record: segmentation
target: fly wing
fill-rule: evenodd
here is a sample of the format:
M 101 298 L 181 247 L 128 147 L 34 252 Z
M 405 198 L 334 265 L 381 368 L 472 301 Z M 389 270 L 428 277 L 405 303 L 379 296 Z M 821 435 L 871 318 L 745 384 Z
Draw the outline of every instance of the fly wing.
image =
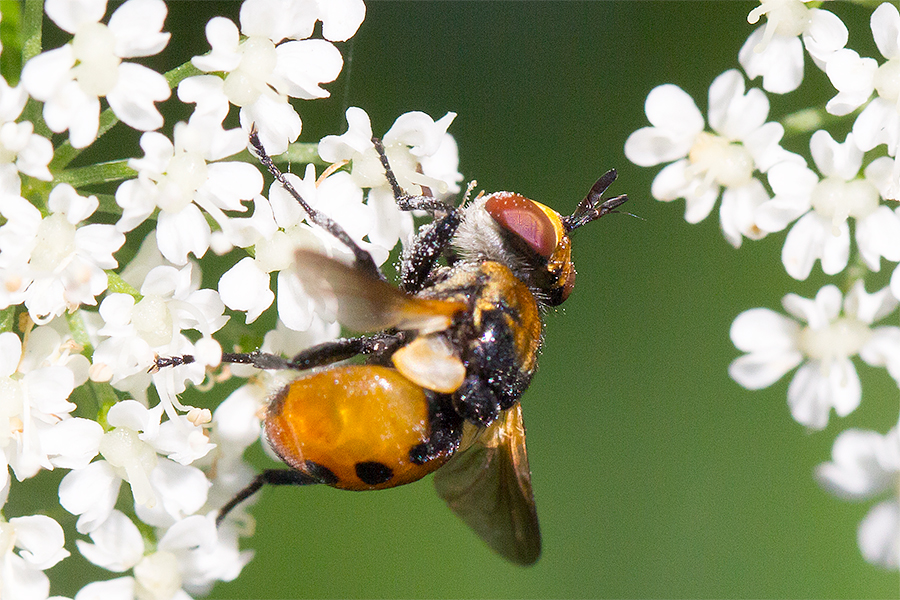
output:
M 523 565 L 532 565 L 541 553 L 541 540 L 525 443 L 525 432 L 520 405 L 516 404 L 505 412 L 491 426 L 480 430 L 467 422 L 464 428 L 463 443 L 474 438 L 467 450 L 463 445 L 450 461 L 437 471 L 434 479 L 438 494 L 448 503 L 449 507 L 493 549 L 510 561 Z
M 295 272 L 307 294 L 321 304 L 327 316 L 332 317 L 350 329 L 361 332 L 375 331 L 391 328 L 418 330 L 422 334 L 448 329 L 454 315 L 464 309 L 465 305 L 459 302 L 416 298 L 408 295 L 386 282 L 370 276 L 359 270 L 314 251 L 300 249 L 295 252 Z

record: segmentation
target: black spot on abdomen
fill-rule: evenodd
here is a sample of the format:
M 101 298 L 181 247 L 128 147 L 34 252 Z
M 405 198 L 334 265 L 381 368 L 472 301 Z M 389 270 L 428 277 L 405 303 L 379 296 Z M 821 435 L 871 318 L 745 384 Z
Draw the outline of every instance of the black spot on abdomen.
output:
M 356 473 L 360 480 L 369 485 L 377 485 L 388 481 L 393 477 L 393 472 L 391 468 L 384 464 L 379 462 L 360 462 L 355 465 Z

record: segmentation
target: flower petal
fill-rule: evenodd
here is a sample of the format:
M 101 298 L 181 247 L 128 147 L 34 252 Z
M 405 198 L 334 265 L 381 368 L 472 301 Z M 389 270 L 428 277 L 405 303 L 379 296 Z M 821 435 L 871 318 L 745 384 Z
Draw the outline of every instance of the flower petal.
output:
M 852 133 L 847 134 L 844 143 L 839 143 L 832 138 L 831 134 L 824 130 L 817 130 L 810 139 L 810 150 L 815 163 L 821 173 L 827 177 L 836 177 L 848 182 L 857 176 L 862 164 L 863 153 L 855 144 Z
M 366 8 L 363 0 L 317 0 L 317 5 L 319 9 L 319 18 L 322 22 L 322 34 L 325 39 L 335 42 L 345 41 L 354 35 L 365 18 Z
M 9 523 L 15 527 L 15 545 L 22 549 L 20 556 L 33 568 L 43 570 L 51 567 L 70 554 L 64 548 L 64 534 L 61 526 L 52 518 L 42 515 L 34 515 L 9 519 Z
M 840 433 L 835 440 L 832 451 L 832 461 L 818 465 L 815 474 L 820 484 L 834 494 L 844 499 L 853 500 L 869 498 L 890 487 L 894 474 L 885 471 L 879 459 L 886 439 L 878 432 L 856 429 L 849 429 Z
M 763 76 L 763 88 L 771 93 L 784 94 L 797 89 L 802 81 L 804 64 L 802 43 L 798 37 L 774 34 L 762 51 L 756 52 L 764 37 L 765 25 L 756 29 L 748 38 L 739 51 L 739 61 L 747 74 L 748 78 L 752 80 L 759 76 Z
M 807 51 L 819 68 L 824 71 L 826 62 L 834 52 L 844 47 L 848 40 L 848 30 L 840 18 L 827 10 L 817 9 L 811 9 L 809 15 L 809 24 L 802 36 L 803 41 Z
M 879 5 L 870 17 L 871 28 L 876 45 L 884 58 L 889 59 L 900 58 L 900 14 L 895 6 L 889 3 L 884 3 Z
M 93 564 L 114 572 L 123 572 L 135 566 L 143 557 L 144 549 L 143 539 L 139 530 L 131 520 L 121 512 L 117 510 L 113 510 L 108 519 L 99 527 L 90 533 L 93 545 L 82 540 L 76 540 L 76 545 L 83 556 Z
M 782 252 L 782 261 L 788 274 L 798 280 L 804 280 L 808 277 L 817 258 L 821 256 L 825 242 L 826 236 L 830 235 L 830 224 L 814 212 L 810 212 L 800 218 L 792 228 L 786 237 Z
M 208 248 L 211 230 L 209 225 L 196 205 L 192 204 L 181 211 L 173 214 L 166 211 L 161 211 L 158 218 L 157 231 L 157 243 L 160 251 L 166 259 L 177 265 L 183 265 L 187 263 L 187 254 L 192 253 L 198 257 L 202 257 Z
M 163 120 L 154 103 L 168 99 L 171 91 L 164 77 L 151 69 L 134 63 L 124 62 L 119 67 L 119 77 L 114 88 L 107 96 L 107 100 L 118 118 L 129 126 L 142 131 L 155 130 L 162 126 Z
M 704 119 L 692 98 L 678 86 L 671 84 L 663 84 L 655 88 L 649 93 L 645 102 L 645 112 L 651 125 L 667 131 L 673 138 L 692 141 L 704 128 Z
M 163 0 L 129 0 L 117 8 L 109 20 L 108 27 L 114 34 L 116 39 L 115 54 L 121 58 L 127 58 L 157 55 L 168 43 L 171 33 L 161 32 L 167 13 L 167 8 Z
M 279 93 L 303 99 L 326 98 L 330 93 L 319 85 L 334 81 L 342 70 L 343 58 L 340 52 L 332 43 L 325 40 L 309 39 L 307 40 L 291 41 L 280 44 L 276 49 L 278 59 L 272 75 L 285 84 L 277 88 Z
M 712 83 L 709 90 L 709 123 L 712 128 L 730 140 L 742 140 L 763 125 L 769 110 L 769 101 L 763 92 L 755 87 L 745 93 L 745 86 L 743 77 L 737 69 L 731 69 L 718 76 Z
M 68 473 L 60 483 L 59 491 L 60 505 L 72 514 L 80 515 L 76 527 L 79 533 L 87 534 L 94 530 L 108 518 L 117 500 L 121 479 L 116 476 L 111 466 L 104 460 L 90 463 L 86 468 Z
M 842 49 L 835 52 L 829 59 L 826 65 L 826 73 L 839 93 L 826 103 L 826 109 L 829 113 L 840 116 L 848 114 L 868 100 L 874 89 L 874 77 L 878 64 L 873 58 L 861 58 L 855 51 L 848 49 Z
M 684 137 L 674 137 L 669 131 L 656 127 L 644 127 L 630 134 L 625 143 L 624 150 L 626 157 L 633 163 L 639 166 L 646 167 L 651 166 L 685 157 L 690 149 L 692 140 Z
M 895 571 L 900 563 L 900 550 L 897 532 L 900 527 L 900 506 L 895 498 L 878 504 L 872 508 L 860 524 L 858 532 L 858 545 L 863 556 L 866 561 Z
M 58 27 L 74 35 L 81 26 L 99 22 L 104 16 L 106 9 L 106 0 L 47 0 L 44 7 L 47 15 Z

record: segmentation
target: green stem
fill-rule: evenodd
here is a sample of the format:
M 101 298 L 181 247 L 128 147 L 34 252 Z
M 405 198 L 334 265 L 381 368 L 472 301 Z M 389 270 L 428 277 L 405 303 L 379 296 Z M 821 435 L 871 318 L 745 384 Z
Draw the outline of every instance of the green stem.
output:
M 864 280 L 869 271 L 868 267 L 858 252 L 855 252 L 849 261 L 847 269 L 845 269 L 841 284 L 842 292 L 846 295 L 852 288 L 855 283 L 860 280 Z
M 97 406 L 97 422 L 103 427 L 104 431 L 109 431 L 111 428 L 108 423 L 107 416 L 110 408 L 120 401 L 115 389 L 108 383 L 89 381 L 87 383 L 89 390 Z
M 118 274 L 113 271 L 107 270 L 106 273 L 108 277 L 108 291 L 111 293 L 123 293 L 128 294 L 134 297 L 136 302 L 140 301 L 142 297 L 141 293 L 128 283 Z
M 24 10 L 22 22 L 22 34 L 24 42 L 22 48 L 22 62 L 23 66 L 29 60 L 41 53 L 42 47 L 43 2 L 32 1 L 24 1 Z
M 128 159 L 114 161 L 65 170 L 57 174 L 54 179 L 55 183 L 68 183 L 77 189 L 89 185 L 135 178 L 139 173 L 127 165 Z
M 22 40 L 21 63 L 23 67 L 31 58 L 41 53 L 42 44 L 43 2 L 33 0 L 24 2 L 24 9 L 22 21 Z M 45 123 L 42 116 L 42 104 L 30 97 L 23 112 L 24 119 L 30 121 L 34 126 L 34 132 L 45 137 L 50 137 L 51 132 Z
M 164 76 L 169 85 L 170 88 L 175 88 L 180 82 L 189 77 L 204 75 L 205 73 L 196 67 L 191 62 L 187 62 L 165 73 Z
M 74 340 L 78 344 L 83 347 L 82 354 L 89 358 L 93 356 L 93 347 L 80 311 L 70 313 L 66 313 L 65 317 Z

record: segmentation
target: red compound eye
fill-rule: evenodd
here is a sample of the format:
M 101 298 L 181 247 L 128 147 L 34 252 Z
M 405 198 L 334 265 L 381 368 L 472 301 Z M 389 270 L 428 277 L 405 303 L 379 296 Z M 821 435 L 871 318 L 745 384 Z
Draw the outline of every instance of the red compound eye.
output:
M 496 222 L 506 230 L 517 235 L 524 241 L 540 256 L 549 259 L 556 248 L 559 240 L 557 228 L 546 211 L 550 210 L 537 203 L 518 194 L 507 192 L 500 192 L 489 195 L 484 206 L 486 210 Z

